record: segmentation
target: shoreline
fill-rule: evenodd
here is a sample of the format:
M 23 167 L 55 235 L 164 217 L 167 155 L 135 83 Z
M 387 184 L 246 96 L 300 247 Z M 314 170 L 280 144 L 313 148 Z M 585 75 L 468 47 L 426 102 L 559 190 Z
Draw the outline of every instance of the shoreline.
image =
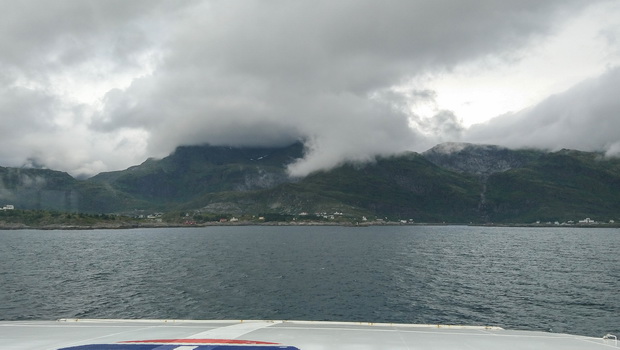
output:
M 17 224 L 0 223 L 0 230 L 39 230 L 43 231 L 60 230 L 123 230 L 147 228 L 189 228 L 222 227 L 257 226 L 327 226 L 359 227 L 360 228 L 380 226 L 460 226 L 483 227 L 535 228 L 620 228 L 620 224 L 586 224 L 564 225 L 547 224 L 505 223 L 489 223 L 485 224 L 463 223 L 404 223 L 400 222 L 360 223 L 337 222 L 251 222 L 213 222 L 196 224 L 160 223 L 127 223 L 113 224 L 71 225 L 55 224 L 36 226 L 30 226 L 23 224 Z

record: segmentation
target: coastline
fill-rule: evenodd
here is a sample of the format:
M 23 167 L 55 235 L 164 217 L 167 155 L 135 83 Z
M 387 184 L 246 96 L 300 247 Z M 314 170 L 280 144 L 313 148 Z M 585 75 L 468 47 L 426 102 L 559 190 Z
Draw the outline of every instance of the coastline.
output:
M 297 222 L 293 221 L 283 222 L 266 222 L 240 221 L 238 222 L 212 222 L 191 224 L 169 223 L 139 222 L 141 223 L 100 223 L 85 225 L 59 224 L 39 225 L 28 225 L 20 223 L 8 223 L 0 222 L 0 230 L 40 230 L 44 231 L 49 230 L 120 230 L 150 228 L 193 228 L 216 227 L 255 226 L 334 226 L 357 227 L 361 228 L 379 226 L 456 226 L 489 227 L 530 228 L 620 228 L 620 224 L 581 224 L 569 225 L 513 223 L 415 223 L 389 222 L 365 222 L 361 223 L 341 222 L 305 221 Z

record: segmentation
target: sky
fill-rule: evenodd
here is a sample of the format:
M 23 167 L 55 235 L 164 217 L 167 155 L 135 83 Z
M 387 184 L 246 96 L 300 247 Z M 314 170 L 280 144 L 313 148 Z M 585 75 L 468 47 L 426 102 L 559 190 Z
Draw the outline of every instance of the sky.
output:
M 283 146 L 299 140 L 306 146 L 305 157 L 289 166 L 290 175 L 301 176 L 349 161 L 368 161 L 377 156 L 410 151 L 422 152 L 441 142 L 464 142 L 492 144 L 515 148 L 532 147 L 553 150 L 564 148 L 604 152 L 609 156 L 620 155 L 620 3 L 615 0 L 531 0 L 509 1 L 475 0 L 404 0 L 378 1 L 356 0 L 224 0 L 220 1 L 98 0 L 0 0 L 0 166 L 50 168 L 83 177 L 136 165 L 151 157 L 162 158 L 182 145 Z

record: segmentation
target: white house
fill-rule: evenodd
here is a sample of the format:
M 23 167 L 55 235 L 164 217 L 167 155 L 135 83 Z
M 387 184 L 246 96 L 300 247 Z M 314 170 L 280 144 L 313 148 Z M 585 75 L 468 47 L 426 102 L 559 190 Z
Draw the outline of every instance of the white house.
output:
M 1 210 L 14 210 L 14 205 L 8 204 L 6 205 L 0 209 Z
M 591 224 L 596 223 L 595 221 L 589 218 L 585 218 L 587 219 L 579 220 L 579 223 L 584 224 Z

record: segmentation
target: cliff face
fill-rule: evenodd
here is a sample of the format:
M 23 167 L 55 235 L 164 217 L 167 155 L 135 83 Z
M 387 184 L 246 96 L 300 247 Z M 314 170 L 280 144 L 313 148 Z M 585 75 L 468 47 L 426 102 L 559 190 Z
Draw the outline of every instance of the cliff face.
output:
M 539 158 L 544 152 L 532 150 L 514 150 L 492 145 L 478 145 L 466 143 L 443 143 L 432 148 L 421 154 L 427 159 L 438 166 L 458 172 L 486 176 L 496 173 L 505 171 L 523 166 L 530 162 Z
M 466 143 L 442 143 L 422 153 L 426 159 L 440 167 L 460 173 L 471 174 L 477 177 L 479 182 L 478 190 L 479 194 L 478 211 L 478 219 L 484 222 L 493 221 L 497 213 L 503 211 L 501 206 L 488 201 L 489 177 L 495 174 L 525 167 L 541 157 L 545 152 L 534 150 L 515 150 L 493 145 L 481 145 Z

